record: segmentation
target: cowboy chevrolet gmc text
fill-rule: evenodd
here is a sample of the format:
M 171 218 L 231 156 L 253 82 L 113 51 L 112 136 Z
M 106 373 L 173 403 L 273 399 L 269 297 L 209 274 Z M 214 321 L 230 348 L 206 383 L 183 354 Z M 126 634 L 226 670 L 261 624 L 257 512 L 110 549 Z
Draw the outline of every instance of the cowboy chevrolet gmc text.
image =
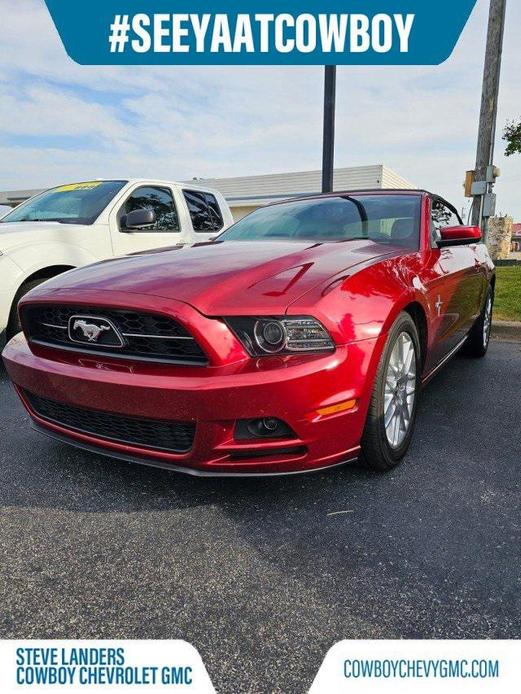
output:
M 405 455 L 412 437 L 421 387 L 461 347 L 469 357 L 482 357 L 488 348 L 495 281 L 494 267 L 477 227 L 464 226 L 455 208 L 441 198 L 425 191 L 371 190 L 306 197 L 266 206 L 243 218 L 215 240 L 183 250 L 169 250 L 110 260 L 66 273 L 35 288 L 20 301 L 19 316 L 24 330 L 7 344 L 3 356 L 9 375 L 37 430 L 72 444 L 119 458 L 196 474 L 233 475 L 291 473 L 318 470 L 360 457 L 375 470 L 389 470 Z

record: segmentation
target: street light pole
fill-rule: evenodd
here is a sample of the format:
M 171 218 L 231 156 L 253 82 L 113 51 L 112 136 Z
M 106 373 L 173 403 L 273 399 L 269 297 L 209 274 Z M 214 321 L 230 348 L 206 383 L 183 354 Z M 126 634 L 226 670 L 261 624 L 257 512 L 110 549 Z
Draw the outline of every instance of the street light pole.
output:
M 332 65 L 325 66 L 324 81 L 324 107 L 323 130 L 323 149 L 322 172 L 322 193 L 333 192 L 334 154 L 335 120 L 336 77 L 336 66 Z
M 501 66 L 506 9 L 506 0 L 491 0 L 489 18 L 483 80 L 482 96 L 476 162 L 474 179 L 479 189 L 475 191 L 472 213 L 472 225 L 482 226 L 486 238 L 488 214 L 484 208 L 486 201 L 490 200 L 494 182 L 495 176 L 492 170 L 493 165 Z

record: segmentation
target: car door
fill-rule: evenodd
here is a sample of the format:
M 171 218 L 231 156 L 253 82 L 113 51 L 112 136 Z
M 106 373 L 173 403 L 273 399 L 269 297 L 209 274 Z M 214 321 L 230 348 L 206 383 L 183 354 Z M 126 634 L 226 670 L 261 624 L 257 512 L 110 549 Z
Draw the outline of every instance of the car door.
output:
M 430 324 L 433 335 L 430 363 L 426 366 L 432 368 L 461 343 L 472 326 L 480 311 L 483 288 L 483 278 L 477 256 L 477 244 L 454 245 L 440 248 L 436 243 L 440 238 L 440 231 L 442 227 L 462 225 L 461 219 L 454 208 L 440 198 L 432 197 L 431 202 L 430 227 L 430 250 L 428 256 L 426 278 L 427 295 L 430 312 Z
M 167 185 L 142 184 L 137 186 L 130 191 L 123 203 L 119 203 L 110 215 L 110 226 L 114 255 L 118 256 L 141 251 L 163 247 L 173 246 L 184 243 L 183 224 L 183 215 L 179 211 L 179 202 L 176 198 L 175 190 Z M 138 209 L 149 209 L 154 211 L 157 220 L 153 226 L 140 229 L 127 229 L 125 225 L 125 218 L 128 213 Z
M 183 189 L 183 196 L 189 212 L 192 229 L 192 239 L 193 243 L 211 241 L 223 230 L 225 225 L 223 217 L 223 213 L 216 197 L 213 193 L 201 190 Z

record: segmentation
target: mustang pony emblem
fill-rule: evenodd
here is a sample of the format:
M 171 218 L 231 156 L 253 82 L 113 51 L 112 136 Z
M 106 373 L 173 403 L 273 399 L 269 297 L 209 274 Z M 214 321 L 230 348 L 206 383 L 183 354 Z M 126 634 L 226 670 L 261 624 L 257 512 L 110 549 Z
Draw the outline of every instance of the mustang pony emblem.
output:
M 97 342 L 101 333 L 104 331 L 110 330 L 110 327 L 106 325 L 100 325 L 100 326 L 90 323 L 88 323 L 84 320 L 76 320 L 73 325 L 73 330 L 80 329 L 89 342 Z

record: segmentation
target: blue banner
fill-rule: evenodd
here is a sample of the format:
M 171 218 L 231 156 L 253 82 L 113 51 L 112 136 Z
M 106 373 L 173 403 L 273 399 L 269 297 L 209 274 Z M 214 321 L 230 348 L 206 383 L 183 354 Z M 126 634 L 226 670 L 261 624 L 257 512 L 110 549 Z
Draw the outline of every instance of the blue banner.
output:
M 69 56 L 79 63 L 95 65 L 110 64 L 136 65 L 167 64 L 303 65 L 320 64 L 383 65 L 414 64 L 418 65 L 439 64 L 450 56 L 477 0 L 348 0 L 342 3 L 326 0 L 287 0 L 279 6 L 262 0 L 241 3 L 235 0 L 127 0 L 45 0 Z

